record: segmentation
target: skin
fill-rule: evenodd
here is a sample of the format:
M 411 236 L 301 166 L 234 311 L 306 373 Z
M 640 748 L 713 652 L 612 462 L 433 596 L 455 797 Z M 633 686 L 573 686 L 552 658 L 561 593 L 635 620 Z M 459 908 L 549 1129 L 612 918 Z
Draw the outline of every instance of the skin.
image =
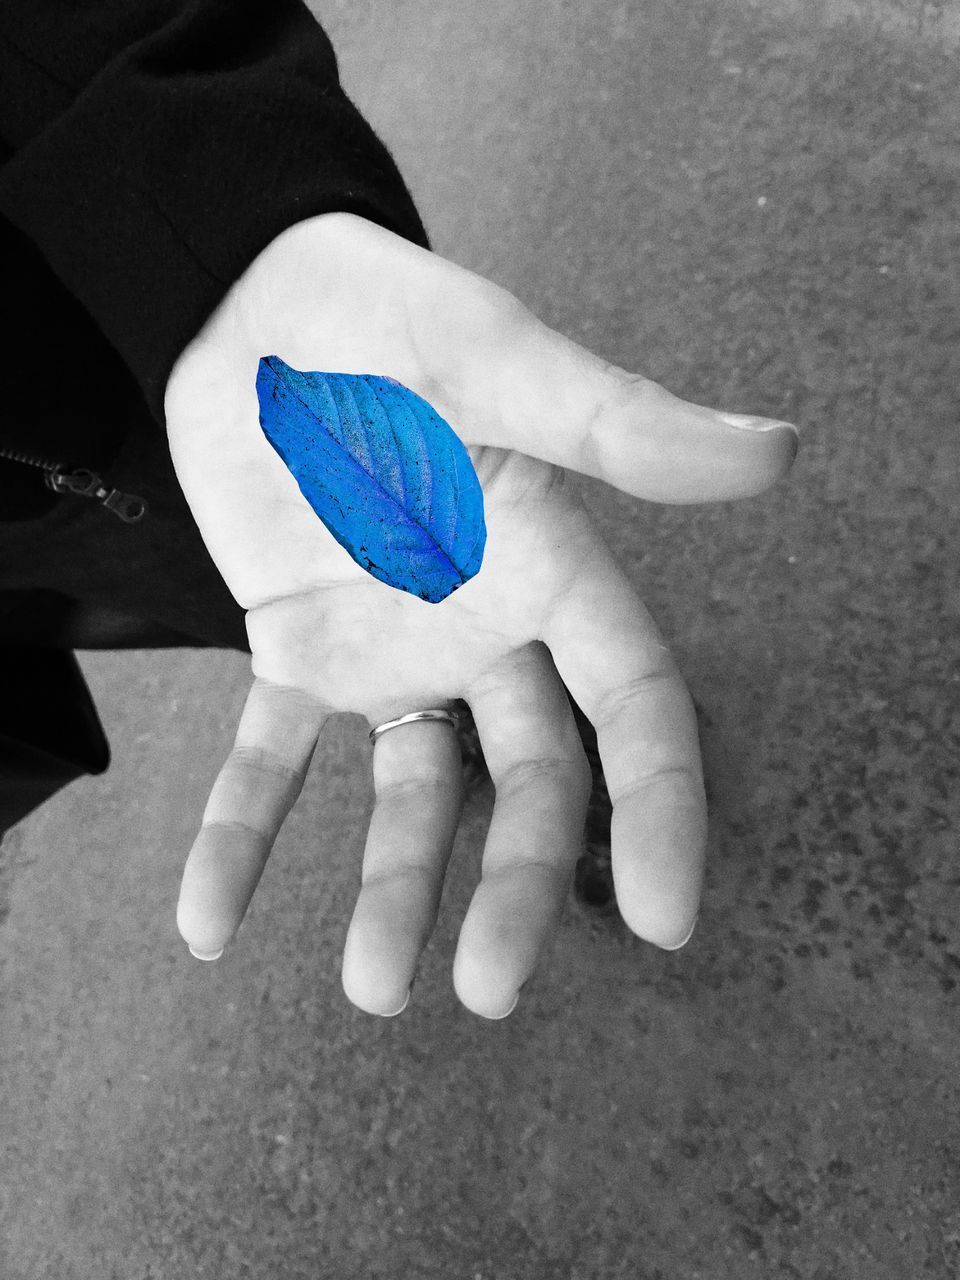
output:
M 754 418 L 744 427 L 604 361 L 544 325 L 506 290 L 361 218 L 340 212 L 304 220 L 279 235 L 254 261 L 175 364 L 166 391 L 167 433 L 177 476 L 211 556 L 246 616 L 254 678 L 233 747 L 214 784 L 186 864 L 177 914 L 179 931 L 197 954 L 213 957 L 235 935 L 284 820 L 300 793 L 323 724 L 336 712 L 360 712 L 371 725 L 463 697 L 472 710 L 497 794 L 478 885 L 462 926 L 453 967 L 454 986 L 463 1005 L 487 1019 L 506 1016 L 557 923 L 577 859 L 592 779 L 561 679 L 594 724 L 613 808 L 611 839 L 614 881 L 620 912 L 635 934 L 664 949 L 684 945 L 698 916 L 706 841 L 706 813 L 695 720 L 690 697 L 655 623 L 594 527 L 580 496 L 578 472 L 596 477 L 638 497 L 669 503 L 729 499 L 760 493 L 787 471 L 797 448 L 793 427 Z M 260 429 L 255 382 L 259 358 L 274 353 L 298 369 L 388 374 L 428 399 L 464 441 L 483 488 L 488 540 L 479 574 L 439 604 L 428 603 L 370 578 L 321 524 Z M 444 723 L 419 723 L 387 731 L 372 748 L 376 801 L 365 846 L 361 888 L 345 945 L 342 980 L 347 997 L 362 1010 L 390 1017 L 402 1008 L 433 925 L 463 801 L 460 755 L 454 732 Z

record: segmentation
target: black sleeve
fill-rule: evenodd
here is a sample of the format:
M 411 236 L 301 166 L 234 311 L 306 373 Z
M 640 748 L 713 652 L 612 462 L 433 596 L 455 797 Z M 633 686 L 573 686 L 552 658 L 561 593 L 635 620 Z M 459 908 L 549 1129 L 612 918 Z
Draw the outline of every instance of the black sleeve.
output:
M 26 0 L 3 7 L 0 28 L 0 138 L 8 144 L 8 158 L 0 170 L 0 211 L 40 249 L 53 271 L 93 318 L 132 372 L 159 424 L 169 370 L 228 289 L 261 250 L 287 226 L 317 214 L 338 210 L 354 212 L 428 248 L 429 242 L 407 188 L 390 154 L 342 90 L 332 45 L 302 0 Z

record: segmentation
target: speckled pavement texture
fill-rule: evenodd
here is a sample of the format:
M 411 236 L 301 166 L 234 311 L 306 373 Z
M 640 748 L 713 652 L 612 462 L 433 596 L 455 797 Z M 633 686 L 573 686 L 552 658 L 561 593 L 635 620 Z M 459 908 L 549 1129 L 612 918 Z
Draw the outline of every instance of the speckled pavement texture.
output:
M 571 900 L 558 939 L 509 1020 L 487 1024 L 460 1008 L 449 981 L 455 938 L 474 880 L 493 795 L 483 787 L 466 810 L 441 917 L 406 1014 L 387 1022 L 358 1013 L 340 992 L 339 965 L 372 798 L 364 724 L 344 716 L 325 737 L 238 940 L 216 966 L 191 961 L 173 923 L 180 871 L 246 697 L 249 660 L 234 652 L 81 652 L 115 757 L 108 774 L 76 782 L 15 829 L 3 844 L 0 943 L 0 1275 L 6 1280 L 239 1280 L 750 1280 L 901 1280 L 960 1276 L 960 858 L 957 845 L 960 756 L 960 441 L 960 22 L 953 4 L 686 3 L 354 3 L 326 0 L 317 7 L 337 46 L 347 88 L 396 153 L 439 252 L 491 276 L 571 337 L 695 400 L 797 420 L 804 443 L 790 482 L 736 507 L 658 509 L 588 481 L 587 501 L 674 645 L 700 709 L 712 807 L 712 849 L 701 923 L 686 950 L 666 955 Z

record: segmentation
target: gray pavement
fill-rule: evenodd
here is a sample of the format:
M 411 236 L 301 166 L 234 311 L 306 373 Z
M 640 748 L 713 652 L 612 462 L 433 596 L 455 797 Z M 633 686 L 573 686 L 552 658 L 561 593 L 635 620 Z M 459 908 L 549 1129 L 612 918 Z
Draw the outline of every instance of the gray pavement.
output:
M 960 757 L 960 413 L 960 85 L 956 12 L 950 4 L 782 3 L 446 4 L 418 0 L 359 6 L 331 0 L 317 7 L 339 51 L 345 85 L 397 155 L 439 252 L 497 279 L 553 325 L 620 365 L 648 373 L 690 399 L 797 420 L 805 438 L 791 481 L 737 507 L 659 509 L 587 481 L 595 516 L 673 643 L 700 708 L 712 809 L 712 851 L 700 928 L 685 951 L 665 955 L 571 901 L 555 945 L 509 1020 L 486 1024 L 458 1006 L 449 972 L 493 800 L 489 786 L 468 804 L 438 927 L 406 1013 L 390 1022 L 359 1014 L 340 992 L 339 965 L 373 793 L 362 721 L 345 716 L 326 734 L 238 939 L 216 966 L 192 962 L 174 929 L 178 879 L 212 782 L 230 746 L 251 676 L 243 655 L 185 650 L 80 654 L 115 754 L 109 774 L 76 782 L 7 836 L 0 865 L 0 1275 L 5 1280 L 178 1280 L 182 1277 L 497 1280 L 743 1280 L 747 1276 L 882 1280 L 960 1276 L 960 860 L 957 846 Z

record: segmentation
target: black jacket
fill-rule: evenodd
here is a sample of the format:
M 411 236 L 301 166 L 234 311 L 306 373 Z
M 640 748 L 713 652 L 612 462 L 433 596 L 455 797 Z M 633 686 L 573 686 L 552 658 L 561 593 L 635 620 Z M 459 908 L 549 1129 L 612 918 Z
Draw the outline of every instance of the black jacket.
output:
M 73 653 L 64 612 L 82 606 L 148 622 L 139 643 L 247 646 L 240 611 L 209 558 L 172 471 L 163 425 L 164 388 L 170 369 L 234 280 L 283 228 L 333 209 L 355 212 L 429 249 L 425 230 L 392 157 L 341 89 L 332 45 L 302 0 L 23 0 L 3 7 L 0 28 L 0 260 L 8 337 L 0 362 L 0 450 L 103 474 L 105 485 L 142 497 L 150 509 L 140 523 L 124 523 L 95 499 L 53 493 L 41 468 L 0 456 L 0 643 L 7 646 L 0 714 L 0 833 L 73 777 L 106 769 L 110 755 Z

